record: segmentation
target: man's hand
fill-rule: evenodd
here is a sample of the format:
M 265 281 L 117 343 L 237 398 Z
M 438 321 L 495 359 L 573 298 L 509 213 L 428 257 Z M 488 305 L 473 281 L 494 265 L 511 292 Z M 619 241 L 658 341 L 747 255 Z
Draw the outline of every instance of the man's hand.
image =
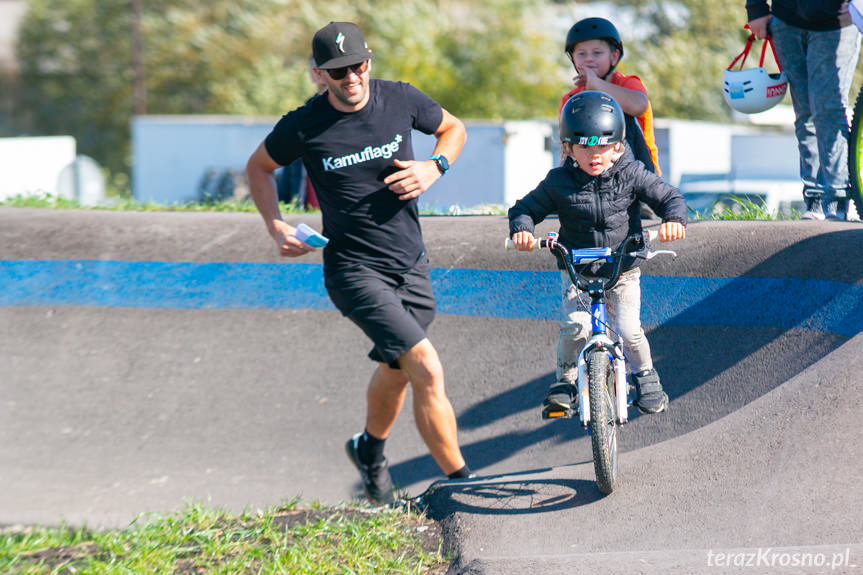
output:
M 659 228 L 659 241 L 666 242 L 685 238 L 685 226 L 678 222 L 663 222 Z
M 384 179 L 384 183 L 403 200 L 409 200 L 417 197 L 426 191 L 441 175 L 434 160 L 418 161 L 404 161 L 396 159 L 394 163 L 400 170 L 390 175 Z
M 273 222 L 273 227 L 270 233 L 279 248 L 280 255 L 284 257 L 296 257 L 304 255 L 316 249 L 295 238 L 294 232 L 297 230 L 280 219 Z
M 530 251 L 535 242 L 535 236 L 530 232 L 524 230 L 513 235 L 512 238 L 513 243 L 518 251 Z
M 772 16 L 771 15 L 767 15 L 753 20 L 748 23 L 750 31 L 755 35 L 757 39 L 762 40 L 766 38 L 768 34 L 768 23 Z

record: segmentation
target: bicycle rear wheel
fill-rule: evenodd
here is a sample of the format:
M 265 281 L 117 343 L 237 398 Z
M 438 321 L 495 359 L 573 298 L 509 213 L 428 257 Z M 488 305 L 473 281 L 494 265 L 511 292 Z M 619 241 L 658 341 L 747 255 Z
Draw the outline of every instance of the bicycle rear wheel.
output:
M 616 486 L 617 472 L 617 434 L 616 413 L 614 401 L 615 381 L 613 367 L 606 352 L 601 350 L 595 350 L 589 357 L 589 376 L 588 383 L 590 400 L 591 438 L 596 479 L 600 491 L 605 494 L 610 494 Z
M 863 219 L 863 182 L 863 124 L 863 89 L 861 89 L 857 96 L 854 106 L 850 129 L 848 156 L 848 166 L 850 185 L 850 194 L 859 216 Z

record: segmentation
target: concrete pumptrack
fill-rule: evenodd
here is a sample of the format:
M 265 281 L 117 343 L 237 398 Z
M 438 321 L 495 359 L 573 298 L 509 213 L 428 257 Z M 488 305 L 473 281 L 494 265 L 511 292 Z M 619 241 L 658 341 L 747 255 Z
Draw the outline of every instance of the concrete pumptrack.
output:
M 689 225 L 687 240 L 667 245 L 680 255 L 643 264 L 643 314 L 656 365 L 672 401 L 667 414 L 634 417 L 621 431 L 620 480 L 616 492 L 604 497 L 595 486 L 589 438 L 573 421 L 541 422 L 538 406 L 554 374 L 559 276 L 549 254 L 504 252 L 504 217 L 423 218 L 440 312 L 429 334 L 442 357 L 465 456 L 479 478 L 445 483 L 415 429 L 408 401 L 387 446 L 393 477 L 411 496 L 423 494 L 454 558 L 450 573 L 858 573 L 863 563 L 863 434 L 860 430 L 863 324 L 863 229 L 858 222 L 706 222 Z M 363 426 L 365 386 L 373 368 L 364 335 L 330 306 L 322 285 L 319 252 L 300 260 L 281 261 L 256 214 L 122 213 L 0 209 L 0 525 L 84 523 L 92 527 L 125 526 L 142 512 L 171 512 L 189 499 L 232 508 L 269 507 L 296 496 L 331 504 L 360 495 L 358 478 L 342 452 L 345 440 Z M 317 216 L 291 218 L 321 228 Z

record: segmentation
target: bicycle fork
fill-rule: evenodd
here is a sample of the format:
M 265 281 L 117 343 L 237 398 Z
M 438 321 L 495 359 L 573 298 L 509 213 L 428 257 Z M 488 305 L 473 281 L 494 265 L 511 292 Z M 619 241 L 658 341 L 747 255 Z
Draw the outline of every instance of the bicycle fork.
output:
M 628 422 L 628 383 L 626 379 L 626 365 L 621 342 L 616 342 L 607 335 L 607 318 L 605 304 L 601 299 L 591 304 L 592 337 L 586 344 L 579 355 L 577 365 L 577 389 L 579 400 L 579 418 L 582 426 L 587 427 L 590 423 L 590 397 L 588 379 L 588 359 L 594 351 L 601 350 L 608 354 L 614 375 L 615 387 L 612 398 L 615 408 L 615 420 L 619 425 Z
M 613 398 L 615 406 L 615 419 L 617 423 L 622 424 L 628 421 L 627 409 L 628 405 L 626 373 L 626 365 L 621 346 L 603 334 L 593 336 L 579 355 L 577 366 L 578 377 L 577 384 L 577 391 L 579 399 L 579 418 L 582 426 L 587 427 L 590 423 L 590 403 L 588 381 L 588 358 L 593 351 L 600 349 L 609 355 L 613 368 L 615 383 L 615 389 L 611 390 L 614 394 Z

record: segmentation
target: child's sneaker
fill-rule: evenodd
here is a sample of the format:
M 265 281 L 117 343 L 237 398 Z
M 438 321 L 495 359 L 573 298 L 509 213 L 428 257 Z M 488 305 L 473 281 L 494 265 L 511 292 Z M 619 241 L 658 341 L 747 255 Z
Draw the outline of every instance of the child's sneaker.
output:
M 386 458 L 379 463 L 368 465 L 363 463 L 360 459 L 358 451 L 358 444 L 361 433 L 357 433 L 346 443 L 346 451 L 348 456 L 360 473 L 365 494 L 370 502 L 375 505 L 390 505 L 395 501 L 394 492 Z
M 559 381 L 551 386 L 543 402 L 542 411 L 542 420 L 562 418 L 569 418 L 575 416 L 578 412 L 577 389 L 575 385 L 567 381 Z
M 645 414 L 653 414 L 662 412 L 668 407 L 669 399 L 666 393 L 664 392 L 657 373 L 654 368 L 631 374 L 638 392 L 636 404 L 640 411 Z

